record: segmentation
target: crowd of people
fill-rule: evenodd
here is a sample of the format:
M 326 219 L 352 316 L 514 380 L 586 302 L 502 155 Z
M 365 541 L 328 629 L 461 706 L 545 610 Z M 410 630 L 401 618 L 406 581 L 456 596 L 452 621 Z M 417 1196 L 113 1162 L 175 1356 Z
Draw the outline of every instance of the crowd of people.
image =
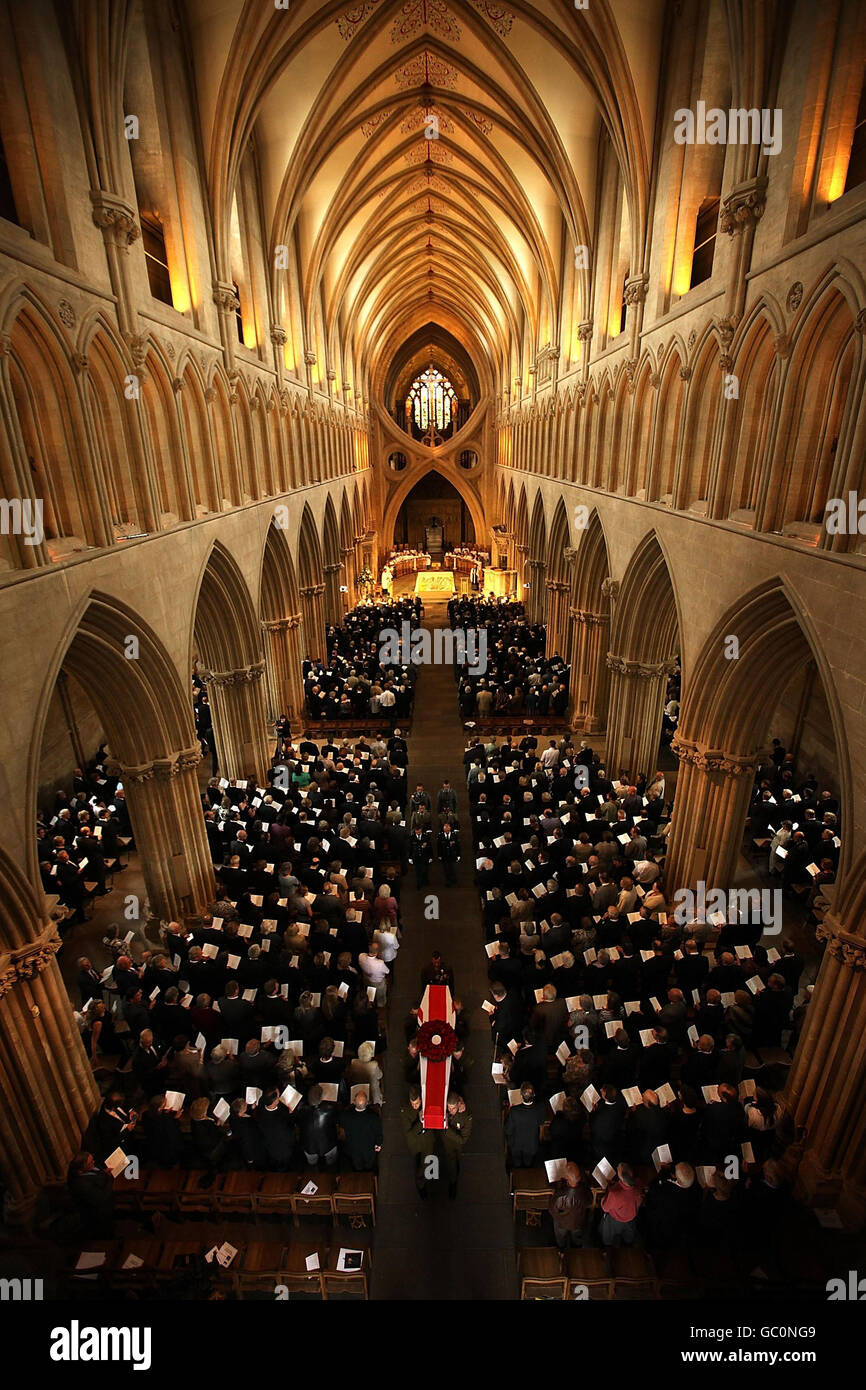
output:
M 484 661 L 468 662 L 455 666 L 460 714 L 465 721 L 513 714 L 565 716 L 568 707 L 570 668 L 560 655 L 545 655 L 546 631 L 544 624 L 528 624 L 523 602 L 495 597 L 479 598 L 463 595 L 448 601 L 448 617 L 452 631 L 485 633 Z M 464 648 L 471 658 L 472 649 L 467 641 Z
M 798 1002 L 804 959 L 788 938 L 764 945 L 762 922 L 730 915 L 719 928 L 700 909 L 684 917 L 666 902 L 662 864 L 668 820 L 664 776 L 613 781 L 589 745 L 551 739 L 541 755 L 534 735 L 519 742 L 476 739 L 466 751 L 467 782 L 490 983 L 489 1013 L 494 1045 L 493 1081 L 501 1087 L 509 1163 L 516 1170 L 550 1162 L 552 1227 L 559 1246 L 595 1238 L 591 1212 L 600 1210 L 599 1239 L 605 1244 L 632 1244 L 638 1231 L 649 1246 L 725 1243 L 744 1223 L 758 1218 L 766 1229 L 783 1218 L 788 1196 L 775 1161 L 789 1135 L 788 1118 L 774 1094 L 745 1075 L 748 1057 L 770 1069 L 783 1045 L 791 1048 L 802 1027 L 808 1001 Z
M 304 660 L 302 670 L 306 707 L 313 720 L 363 719 L 368 717 L 406 720 L 411 714 L 418 669 L 408 659 L 399 666 L 390 660 L 391 643 L 383 657 L 382 632 L 394 632 L 402 645 L 402 633 L 415 631 L 423 612 L 420 598 L 407 596 L 397 600 L 365 601 L 346 614 L 340 626 L 330 625 L 327 630 L 327 662 L 317 658 Z
M 357 1171 L 374 1170 L 381 1145 L 383 1014 L 401 940 L 400 876 L 407 859 L 407 743 L 397 731 L 391 738 L 320 747 L 307 737 L 269 772 L 265 788 L 214 778 L 206 791 L 204 816 L 218 883 L 217 897 L 196 927 L 167 924 L 159 950 L 145 949 L 133 960 L 132 934 L 110 942 L 113 964 L 100 973 L 82 956 L 77 980 L 83 1041 L 96 1073 L 123 1079 L 123 1087 L 112 1086 L 87 1135 L 74 1186 L 77 1191 L 89 1173 L 104 1173 L 103 1162 L 118 1146 L 157 1166 L 191 1165 L 212 1173 L 228 1167 L 282 1171 L 345 1164 Z

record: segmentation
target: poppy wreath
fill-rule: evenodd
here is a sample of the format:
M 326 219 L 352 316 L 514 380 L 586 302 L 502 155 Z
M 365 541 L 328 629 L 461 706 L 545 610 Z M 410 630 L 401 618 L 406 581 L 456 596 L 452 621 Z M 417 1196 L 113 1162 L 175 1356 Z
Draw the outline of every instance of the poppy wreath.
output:
M 427 1061 L 442 1062 L 452 1055 L 458 1044 L 457 1034 L 451 1025 L 441 1020 L 430 1020 L 419 1027 L 417 1038 L 418 1051 Z

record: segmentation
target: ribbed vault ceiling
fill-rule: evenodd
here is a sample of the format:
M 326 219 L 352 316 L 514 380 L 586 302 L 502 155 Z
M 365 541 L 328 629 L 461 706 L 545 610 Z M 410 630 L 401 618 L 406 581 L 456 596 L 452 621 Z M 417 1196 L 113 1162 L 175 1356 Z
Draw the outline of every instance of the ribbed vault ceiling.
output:
M 640 266 L 664 0 L 593 0 L 581 11 L 565 0 L 503 6 L 486 0 L 359 0 L 352 4 L 292 0 L 286 11 L 259 0 L 186 0 L 213 211 L 218 271 L 226 273 L 232 198 L 241 161 L 254 140 L 261 175 L 265 232 L 273 248 L 297 236 L 306 335 L 320 311 L 327 351 L 339 340 L 365 378 L 365 394 L 381 393 L 390 363 L 410 335 L 432 321 L 455 336 L 478 366 L 482 390 L 496 390 L 525 337 L 538 347 L 556 339 L 560 281 L 576 244 L 593 245 L 599 127 L 606 126 L 623 173 L 635 265 Z

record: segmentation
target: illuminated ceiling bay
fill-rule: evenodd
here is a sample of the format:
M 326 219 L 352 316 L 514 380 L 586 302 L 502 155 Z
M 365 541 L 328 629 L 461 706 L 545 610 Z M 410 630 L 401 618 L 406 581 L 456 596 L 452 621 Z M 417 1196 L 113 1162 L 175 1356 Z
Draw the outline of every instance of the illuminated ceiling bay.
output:
M 390 360 L 411 333 L 432 320 L 447 329 L 478 363 L 485 392 L 504 391 L 559 334 L 556 312 L 565 276 L 574 274 L 574 247 L 593 245 L 599 132 L 604 128 L 623 174 L 633 265 L 639 266 L 645 235 L 649 148 L 662 12 L 661 0 L 647 0 L 638 21 L 609 0 L 597 0 L 581 11 L 562 0 L 504 6 L 491 0 L 364 0 L 336 6 L 293 0 L 287 10 L 250 0 L 213 6 L 212 0 L 189 0 L 188 11 L 214 215 L 215 254 L 220 279 L 230 280 L 230 223 L 239 170 L 252 148 L 261 173 L 266 233 L 273 249 L 290 246 L 298 274 L 303 323 L 285 325 L 320 383 L 329 371 L 337 389 L 379 397 Z M 580 272 L 574 288 L 575 315 L 587 317 L 589 280 Z M 275 264 L 272 289 L 277 307 L 287 300 Z

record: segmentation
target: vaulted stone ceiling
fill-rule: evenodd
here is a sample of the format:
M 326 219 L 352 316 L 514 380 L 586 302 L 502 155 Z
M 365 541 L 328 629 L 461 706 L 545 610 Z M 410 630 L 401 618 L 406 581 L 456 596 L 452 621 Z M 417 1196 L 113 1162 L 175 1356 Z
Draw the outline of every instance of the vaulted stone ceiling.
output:
M 503 5 L 490 0 L 371 0 L 329 4 L 290 0 L 286 10 L 261 0 L 187 0 L 187 14 L 212 202 L 218 269 L 227 266 L 232 202 L 239 165 L 254 140 L 270 250 L 297 236 L 307 343 L 319 312 L 327 353 L 338 336 L 364 380 L 364 396 L 380 395 L 390 361 L 408 337 L 432 320 L 454 336 L 477 365 L 482 391 L 497 392 L 524 337 L 539 348 L 556 337 L 562 275 L 576 245 L 593 245 L 599 130 L 604 122 L 623 173 L 635 266 L 641 265 L 647 213 L 646 202 L 664 0 L 593 0 L 582 10 L 565 0 Z M 572 314 L 581 315 L 587 284 L 580 282 Z

